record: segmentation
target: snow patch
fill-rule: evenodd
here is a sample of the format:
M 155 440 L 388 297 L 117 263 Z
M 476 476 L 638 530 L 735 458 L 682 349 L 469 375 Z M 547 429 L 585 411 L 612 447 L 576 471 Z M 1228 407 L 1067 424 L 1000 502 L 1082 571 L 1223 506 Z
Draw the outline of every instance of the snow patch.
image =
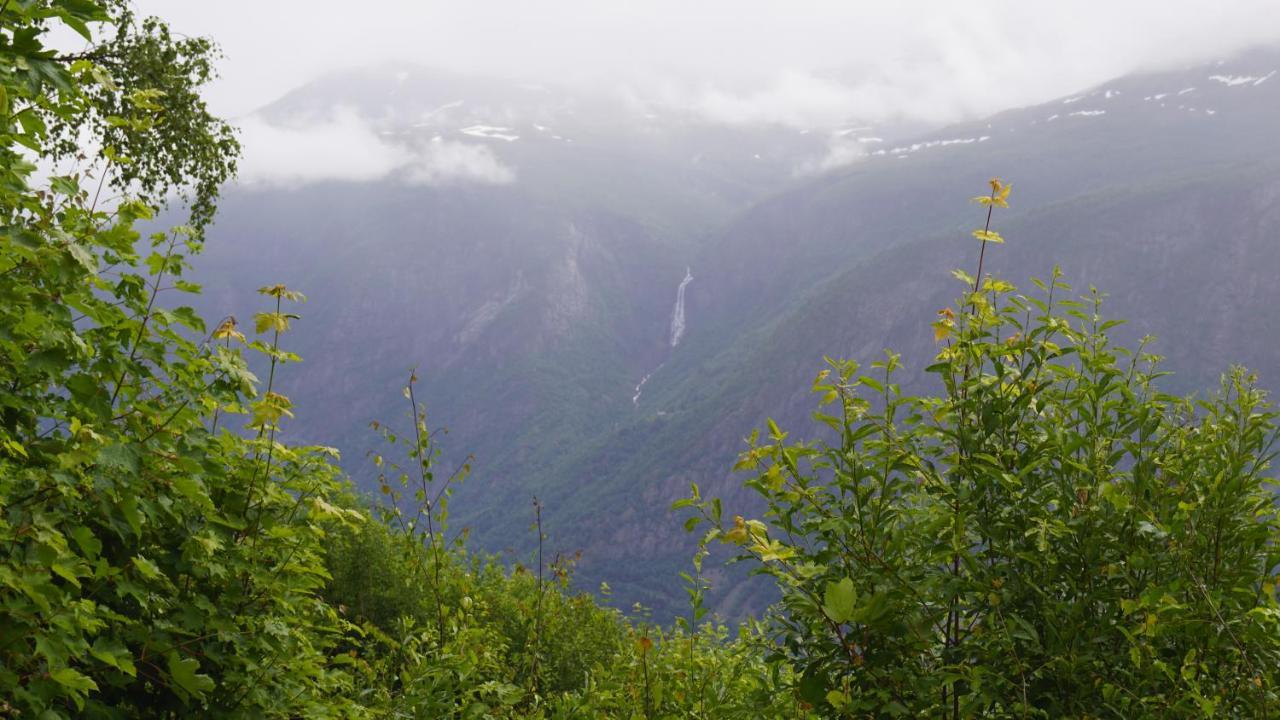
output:
M 871 155 L 887 155 L 900 157 L 926 149 L 955 145 L 963 145 L 984 142 L 990 139 L 989 134 L 974 138 L 962 138 L 926 141 L 915 143 L 909 146 L 896 147 L 888 150 L 882 149 L 874 151 Z
M 1207 79 L 1220 83 L 1229 87 L 1235 87 L 1247 85 L 1254 86 L 1260 85 L 1268 79 L 1275 75 L 1276 71 L 1274 70 L 1265 76 L 1239 75 L 1212 75 Z
M 1082 110 L 1070 113 L 1069 116 L 1093 117 L 1107 114 L 1105 110 Z
M 464 104 L 464 100 L 455 100 L 440 106 L 432 110 L 423 113 L 419 122 L 413 124 L 413 127 L 424 127 L 431 124 L 429 120 L 440 113 L 450 109 L 458 107 Z
M 494 126 L 478 125 L 474 125 L 458 131 L 463 134 L 475 137 L 504 140 L 503 141 L 510 142 L 520 139 L 518 135 L 509 134 L 513 131 L 509 128 Z

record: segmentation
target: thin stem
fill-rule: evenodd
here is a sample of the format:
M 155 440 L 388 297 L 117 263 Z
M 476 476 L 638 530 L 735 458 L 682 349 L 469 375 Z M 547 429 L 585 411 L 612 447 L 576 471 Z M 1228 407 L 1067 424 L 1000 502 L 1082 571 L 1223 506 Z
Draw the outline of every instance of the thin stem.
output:
M 280 328 L 279 317 L 282 306 L 282 294 L 276 294 L 276 319 L 271 347 L 271 360 L 264 400 L 268 400 L 273 391 L 275 375 L 278 363 L 278 355 Z M 265 425 L 259 430 L 258 441 L 262 438 L 265 433 L 268 437 L 268 449 L 264 471 L 265 478 L 270 478 L 270 470 L 273 458 L 275 426 L 276 420 L 272 419 L 270 423 L 270 431 Z M 244 512 L 247 520 L 251 507 L 253 495 L 259 476 L 258 467 L 255 463 L 254 473 L 247 486 L 244 501 Z M 253 523 L 246 528 L 245 535 L 249 535 L 256 531 L 258 522 L 262 516 L 260 511 Z
M 218 425 L 220 410 L 220 403 L 215 405 L 215 410 L 212 421 L 210 431 L 210 435 L 215 435 Z M 229 335 L 225 340 L 225 346 L 229 351 L 229 348 L 231 339 Z
M 647 660 L 647 654 L 648 648 L 643 648 L 641 655 L 642 667 L 644 686 L 644 708 L 645 716 L 647 720 L 652 718 L 652 704 L 649 674 Z
M 103 169 L 101 174 L 99 180 L 90 209 L 90 215 L 93 215 L 96 211 L 102 189 L 106 179 L 110 172 L 113 161 L 109 160 Z
M 977 292 L 980 286 L 982 275 L 985 256 L 985 249 L 988 243 L 984 239 L 981 244 L 979 260 L 974 285 L 973 292 Z M 988 205 L 988 212 L 984 226 L 984 234 L 989 232 L 994 206 L 993 202 Z M 993 188 L 990 197 L 994 202 L 996 195 L 996 190 Z
M 543 552 L 544 538 L 542 520 L 542 504 L 535 495 L 533 502 L 537 535 L 537 562 L 538 566 L 537 575 L 538 590 L 536 598 L 534 622 L 535 621 L 531 658 L 531 679 L 534 693 L 538 693 L 538 660 L 540 649 L 540 640 L 542 629 L 542 611 L 544 588 L 544 575 Z
M 961 485 L 966 475 L 965 466 L 970 454 L 969 442 L 966 436 L 968 390 L 973 369 L 971 353 L 965 352 L 963 378 L 959 391 L 960 409 L 959 433 L 957 451 L 959 466 L 954 473 L 955 481 L 953 488 L 952 524 L 953 542 L 957 548 L 952 553 L 950 573 L 957 585 L 961 575 L 961 558 L 959 548 L 964 546 L 960 521 Z M 944 633 L 944 658 L 962 658 L 959 648 L 961 642 L 961 616 L 960 597 L 958 591 L 950 598 Z M 999 186 L 997 182 L 993 180 L 988 211 L 983 228 L 979 258 L 969 305 L 971 315 L 977 312 L 977 294 L 981 288 L 987 240 Z M 943 706 L 950 699 L 951 717 L 956 720 L 960 717 L 960 689 L 954 681 L 950 686 L 944 684 L 942 691 Z
M 142 317 L 138 330 L 132 343 L 128 359 L 116 383 L 110 402 L 110 406 L 114 407 L 123 387 L 124 381 L 128 373 L 129 365 L 135 361 L 139 347 L 144 337 L 158 294 L 159 286 L 167 270 L 176 240 L 176 234 L 171 234 L 162 265 L 155 277 L 152 285 L 147 305 Z
M 426 517 L 428 525 L 428 538 L 431 545 L 433 557 L 433 582 L 432 589 L 435 600 L 438 630 L 437 642 L 443 647 L 445 631 L 445 625 L 441 595 L 440 567 L 441 563 L 434 525 L 434 504 L 429 493 L 426 471 L 428 460 L 423 453 L 422 436 L 424 432 L 425 421 L 419 413 L 414 388 L 417 379 L 416 374 L 411 373 L 408 390 L 413 415 L 415 444 L 419 469 L 420 482 L 426 507 Z

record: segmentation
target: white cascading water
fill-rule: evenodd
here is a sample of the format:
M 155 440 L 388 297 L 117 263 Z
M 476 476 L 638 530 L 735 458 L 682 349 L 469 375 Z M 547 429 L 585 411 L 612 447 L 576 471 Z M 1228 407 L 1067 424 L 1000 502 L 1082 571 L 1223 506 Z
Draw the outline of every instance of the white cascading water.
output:
M 672 315 L 670 330 L 670 344 L 673 348 L 678 345 L 686 329 L 685 308 L 685 294 L 686 288 L 693 278 L 691 269 L 687 267 L 685 275 L 678 287 L 675 304 Z M 635 387 L 632 399 L 633 405 L 638 407 L 639 402 L 644 386 L 655 373 L 663 367 L 661 363 L 657 368 L 645 375 Z
M 685 310 L 685 294 L 686 288 L 693 278 L 690 268 L 687 267 L 685 276 L 678 287 L 675 305 L 672 317 L 670 333 L 670 345 L 675 348 L 680 341 L 686 329 Z
M 656 372 L 662 368 L 662 365 L 660 365 L 648 374 L 645 375 L 636 386 L 634 390 L 634 394 L 632 400 L 634 406 L 638 407 L 638 403 L 641 396 L 643 387 Z

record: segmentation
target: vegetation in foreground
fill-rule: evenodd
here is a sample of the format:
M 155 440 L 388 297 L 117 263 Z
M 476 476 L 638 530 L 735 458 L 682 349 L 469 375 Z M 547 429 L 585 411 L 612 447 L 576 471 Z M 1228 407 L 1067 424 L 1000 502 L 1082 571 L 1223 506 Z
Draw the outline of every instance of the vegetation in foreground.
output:
M 987 246 L 1004 241 L 989 225 L 994 208 L 1007 206 L 1008 186 L 993 180 L 975 274 L 958 273 L 965 295 L 936 318 L 938 396 L 901 396 L 892 353 L 862 374 L 855 363 L 834 359 L 813 385 L 829 432 L 815 442 L 795 443 L 776 424 L 752 440 L 739 465 L 768 509 L 760 519 L 731 518 L 698 491 L 678 504 L 705 533 L 687 580 L 691 612 L 672 629 L 648 626 L 569 588 L 570 558 L 542 559 L 540 526 L 528 568 L 469 553 L 448 522 L 448 493 L 467 471 L 441 472 L 412 378 L 405 390 L 412 431 L 378 425 L 388 442 L 377 503 L 357 496 L 335 467 L 330 448 L 290 446 L 276 436 L 292 410 L 280 384 L 298 358 L 282 346 L 302 295 L 282 286 L 267 287 L 251 333 L 229 317 L 212 327 L 168 297 L 200 290 L 181 278 L 214 212 L 218 186 L 234 173 L 235 137 L 198 99 L 215 50 L 206 40 L 173 38 L 159 20 L 138 20 L 124 1 L 46 0 L 0 3 L 0 715 L 17 717 L 701 717 L 1266 717 L 1280 680 L 1277 521 L 1267 476 L 1276 441 L 1275 415 L 1245 370 L 1231 370 L 1216 395 L 1191 401 L 1160 393 L 1158 357 L 1110 345 L 1097 292 L 1077 301 L 1056 273 L 1029 295 L 983 272 Z M 739 547 L 741 560 L 774 579 L 783 597 L 778 606 L 735 631 L 707 620 L 701 564 L 713 542 Z M 186 197 L 192 224 L 144 235 L 164 199 Z M 51 31 L 82 34 L 91 49 L 70 55 L 46 46 Z M 268 375 L 257 379 L 245 363 L 253 352 L 265 356 Z

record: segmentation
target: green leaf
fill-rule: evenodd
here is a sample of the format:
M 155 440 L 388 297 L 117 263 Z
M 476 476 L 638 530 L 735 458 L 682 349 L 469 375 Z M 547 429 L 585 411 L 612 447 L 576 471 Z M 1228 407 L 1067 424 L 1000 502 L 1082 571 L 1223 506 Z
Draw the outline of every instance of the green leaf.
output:
M 93 560 L 97 558 L 103 547 L 101 542 L 88 527 L 82 526 L 78 526 L 70 531 L 70 535 L 84 554 L 89 560 Z
M 825 589 L 823 599 L 823 611 L 831 620 L 837 623 L 845 623 L 853 619 L 855 610 L 857 596 L 853 581 L 849 578 L 845 578 L 837 582 L 829 582 Z
M 80 588 L 80 583 L 78 579 L 74 568 L 62 562 L 55 561 L 48 566 L 54 573 L 66 580 L 76 587 Z
M 831 706 L 839 710 L 846 708 L 850 702 L 850 696 L 842 690 L 829 690 L 826 695 L 825 698 Z
M 159 567 L 152 561 L 140 555 L 135 555 L 132 560 L 132 564 L 140 573 L 144 577 L 150 579 L 160 578 L 163 574 Z
M 141 513 L 139 511 L 136 497 L 132 495 L 128 495 L 120 499 L 119 506 L 121 512 L 134 534 L 140 536 L 142 531 L 141 523 L 142 521 Z
M 827 687 L 827 680 L 825 676 L 811 668 L 800 677 L 797 688 L 797 692 L 801 699 L 812 705 L 818 705 L 824 700 Z
M 118 443 L 101 447 L 97 456 L 97 463 L 104 467 L 135 474 L 138 470 L 138 452 L 136 448 L 130 445 Z
M 97 690 L 98 687 L 95 681 L 72 668 L 66 667 L 49 672 L 49 677 L 59 684 L 78 693 L 85 693 L 91 690 Z
M 203 505 L 207 504 L 208 496 L 207 492 L 202 482 L 198 479 L 185 475 L 178 475 L 173 480 L 173 487 L 182 495 L 188 499 L 195 501 Z
M 771 438 L 776 441 L 780 442 L 787 437 L 787 433 L 783 432 L 777 424 L 772 418 L 767 418 L 767 424 L 770 431 Z
M 177 652 L 169 652 L 168 657 L 168 671 L 177 687 L 186 694 L 192 696 L 199 696 L 213 689 L 215 685 L 213 680 L 208 675 L 198 674 L 199 664 L 196 659 L 181 657 Z
M 118 669 L 131 676 L 136 676 L 136 669 L 131 654 L 124 645 L 115 640 L 104 637 L 98 637 L 89 651 L 92 656 L 106 664 Z

